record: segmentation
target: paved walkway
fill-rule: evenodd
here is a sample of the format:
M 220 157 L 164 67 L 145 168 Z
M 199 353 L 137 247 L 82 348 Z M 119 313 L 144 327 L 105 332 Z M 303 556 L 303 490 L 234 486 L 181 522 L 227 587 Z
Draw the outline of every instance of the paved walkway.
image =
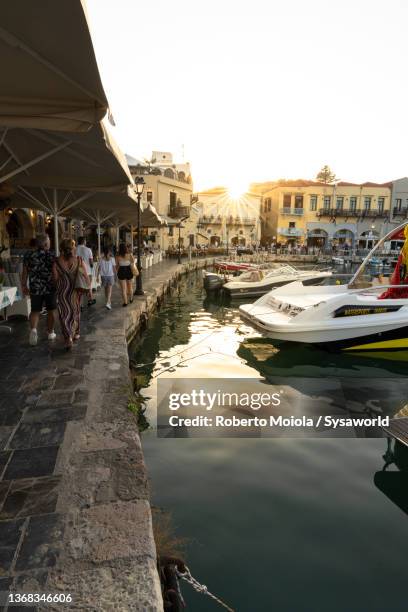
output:
M 129 336 L 139 313 L 154 301 L 179 268 L 173 260 L 155 266 L 143 277 L 148 299 L 138 298 L 126 308 L 122 308 L 118 286 L 114 290 L 112 312 L 105 310 L 102 289 L 97 292 L 97 304 L 83 312 L 80 343 L 70 352 L 65 352 L 59 333 L 57 341 L 51 343 L 46 340 L 45 315 L 40 318 L 38 346 L 30 347 L 28 343 L 28 321 L 12 320 L 13 334 L 0 334 L 0 591 L 19 590 L 27 592 L 74 591 L 77 601 L 75 609 L 108 610 L 118 605 L 121 610 L 160 610 L 161 606 L 155 572 L 155 552 L 152 540 L 147 480 L 140 443 L 133 416 L 125 409 L 130 388 L 125 333 Z

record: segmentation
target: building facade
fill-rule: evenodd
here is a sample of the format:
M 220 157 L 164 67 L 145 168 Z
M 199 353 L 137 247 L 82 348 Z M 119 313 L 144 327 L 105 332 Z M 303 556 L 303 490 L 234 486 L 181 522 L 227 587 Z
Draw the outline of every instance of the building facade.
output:
M 171 153 L 152 152 L 152 159 L 157 160 L 153 163 L 146 164 L 127 156 L 127 160 L 133 177 L 142 176 L 145 182 L 145 186 L 142 197 L 142 204 L 151 203 L 158 213 L 167 223 L 167 227 L 159 228 L 145 228 L 145 238 L 154 246 L 159 247 L 163 250 L 177 249 L 180 241 L 181 247 L 196 246 L 196 238 L 198 214 L 192 204 L 192 182 L 189 164 L 174 164 Z
M 11 251 L 15 252 L 28 249 L 33 243 L 33 239 L 39 234 L 47 233 L 50 237 L 52 247 L 54 240 L 54 221 L 50 216 L 41 211 L 27 208 L 13 208 L 11 200 L 11 205 L 5 204 L 0 211 L 0 251 L 5 251 L 9 255 Z M 73 236 L 73 227 L 70 219 L 60 217 L 58 220 L 59 232 L 60 236 Z
M 311 181 L 286 181 L 278 183 L 275 187 L 264 193 L 261 211 L 262 242 L 266 244 L 272 243 L 304 245 L 310 247 L 329 248 L 346 246 L 352 248 L 369 248 L 395 226 L 398 222 L 397 215 L 393 215 L 392 202 L 393 183 L 378 184 L 369 182 L 361 184 L 342 182 L 330 185 Z M 407 184 L 396 181 L 399 191 L 395 190 L 395 206 L 400 206 L 397 194 L 406 189 L 406 203 L 408 196 L 408 179 L 400 179 Z
M 391 216 L 395 222 L 403 222 L 408 216 L 408 176 L 403 178 L 392 181 L 392 187 Z
M 225 188 L 217 188 L 197 193 L 197 206 L 200 212 L 198 223 L 199 233 L 202 239 L 203 244 L 207 243 L 211 246 L 254 246 L 260 243 L 261 234 L 260 217 L 261 195 L 248 192 L 237 199 L 230 196 Z

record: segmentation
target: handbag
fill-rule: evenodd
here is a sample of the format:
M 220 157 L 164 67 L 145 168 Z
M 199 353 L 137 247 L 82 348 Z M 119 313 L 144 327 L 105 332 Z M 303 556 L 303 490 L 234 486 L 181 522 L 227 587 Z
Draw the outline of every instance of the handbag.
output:
M 78 257 L 78 264 L 75 278 L 75 282 L 74 286 L 77 291 L 82 292 L 88 292 L 90 288 L 90 284 L 88 276 L 84 271 L 82 267 L 82 260 Z
M 131 265 L 131 270 L 134 277 L 137 277 L 139 275 L 139 271 L 136 265 L 135 264 L 134 258 L 132 256 Z

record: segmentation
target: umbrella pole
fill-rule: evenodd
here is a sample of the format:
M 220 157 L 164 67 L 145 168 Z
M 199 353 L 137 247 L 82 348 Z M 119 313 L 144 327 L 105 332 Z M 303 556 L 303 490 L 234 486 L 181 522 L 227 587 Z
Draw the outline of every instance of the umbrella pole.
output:
M 55 255 L 59 257 L 59 246 L 58 223 L 58 210 L 57 193 L 57 189 L 53 188 L 53 203 L 54 231 L 54 245 Z
M 131 252 L 133 256 L 134 243 L 133 240 L 133 228 L 134 230 L 132 223 L 130 227 L 131 243 Z
M 97 233 L 98 253 L 98 258 L 100 261 L 101 257 L 101 222 L 100 211 L 97 211 Z

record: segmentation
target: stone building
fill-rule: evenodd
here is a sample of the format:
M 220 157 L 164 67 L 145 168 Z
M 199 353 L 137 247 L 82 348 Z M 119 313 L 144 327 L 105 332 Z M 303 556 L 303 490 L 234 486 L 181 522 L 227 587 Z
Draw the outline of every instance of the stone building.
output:
M 237 198 L 232 197 L 225 188 L 221 187 L 197 193 L 197 207 L 200 212 L 198 222 L 199 234 L 202 238 L 201 242 L 214 246 L 245 246 L 258 245 L 261 237 L 260 228 L 260 209 L 262 197 L 257 193 L 248 192 Z
M 262 241 L 267 244 L 275 242 L 283 244 L 287 243 L 325 248 L 347 245 L 351 248 L 369 248 L 396 225 L 402 214 L 394 215 L 391 205 L 393 182 L 381 184 L 370 182 L 359 184 L 340 181 L 334 184 L 324 184 L 313 181 L 297 180 L 295 181 L 281 181 L 263 194 L 261 213 Z M 406 203 L 408 195 L 408 178 L 396 182 L 395 191 L 406 189 Z M 395 207 L 400 206 L 402 211 L 401 199 L 395 195 Z
M 178 248 L 179 240 L 182 247 L 195 246 L 197 238 L 197 230 L 198 212 L 192 204 L 193 200 L 192 185 L 189 163 L 175 164 L 170 153 L 154 151 L 150 162 L 140 161 L 127 155 L 128 164 L 133 177 L 142 176 L 146 184 L 142 197 L 142 203 L 152 203 L 159 215 L 168 223 L 167 227 L 161 228 L 148 228 L 144 230 L 145 238 L 155 246 L 160 246 L 163 250 L 174 249 Z

